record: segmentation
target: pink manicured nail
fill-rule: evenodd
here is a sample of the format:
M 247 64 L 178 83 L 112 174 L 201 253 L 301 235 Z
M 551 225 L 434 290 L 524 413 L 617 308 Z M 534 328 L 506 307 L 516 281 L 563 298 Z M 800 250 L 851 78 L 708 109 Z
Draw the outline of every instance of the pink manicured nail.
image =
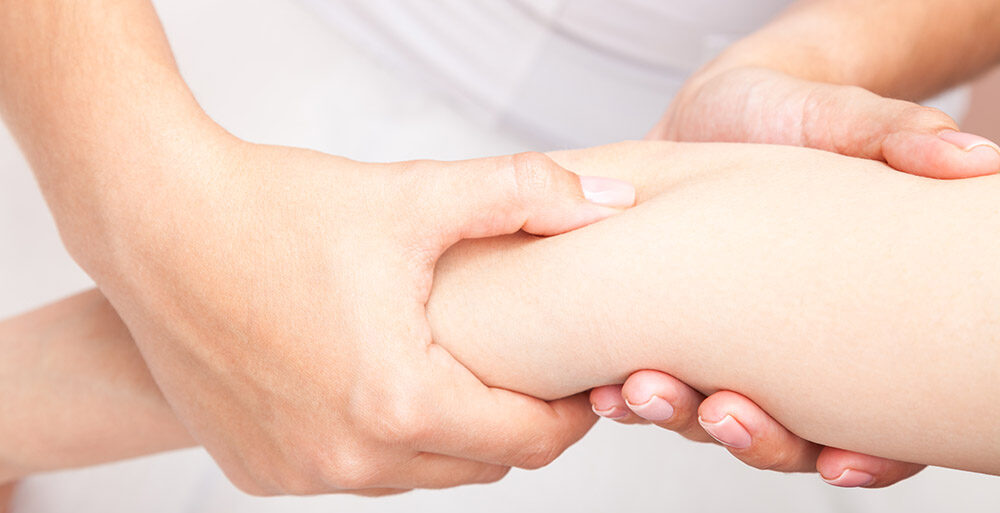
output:
M 609 178 L 588 176 L 581 176 L 580 180 L 584 195 L 586 199 L 594 203 L 601 205 L 618 208 L 626 208 L 634 205 L 636 197 L 636 192 L 634 186 L 626 182 Z
M 613 420 L 617 420 L 622 419 L 628 416 L 628 411 L 614 406 L 610 408 L 602 410 L 598 409 L 596 405 L 592 405 L 592 409 L 594 413 L 602 417 L 607 418 Z
M 644 419 L 655 422 L 663 422 L 668 420 L 674 415 L 674 409 L 670 403 L 657 395 L 654 395 L 645 402 L 638 404 L 634 404 L 626 400 L 626 403 L 633 412 Z
M 874 481 L 874 477 L 868 473 L 852 469 L 845 469 L 841 474 L 841 475 L 833 479 L 828 479 L 821 476 L 826 482 L 832 485 L 847 488 L 860 487 L 868 485 Z
M 982 147 L 989 148 L 1000 154 L 1000 146 L 990 140 L 977 135 L 951 130 L 945 130 L 938 134 L 939 138 L 967 152 L 970 152 L 977 148 Z
M 752 443 L 752 438 L 748 431 L 734 418 L 730 415 L 727 415 L 717 422 L 708 422 L 699 416 L 698 421 L 705 431 L 716 440 L 725 446 L 737 449 L 744 449 L 750 447 Z

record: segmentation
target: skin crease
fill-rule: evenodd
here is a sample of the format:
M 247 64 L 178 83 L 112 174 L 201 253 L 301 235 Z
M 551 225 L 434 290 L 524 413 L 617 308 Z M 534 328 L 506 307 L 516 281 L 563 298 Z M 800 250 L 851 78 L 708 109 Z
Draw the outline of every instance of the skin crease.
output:
M 797 2 L 758 31 L 738 41 L 688 79 L 648 138 L 692 142 L 747 142 L 803 146 L 883 161 L 902 172 L 940 178 L 959 178 L 1000 172 L 1000 154 L 984 149 L 973 155 L 938 137 L 942 130 L 958 130 L 958 124 L 942 111 L 902 100 L 923 100 L 989 69 L 1000 57 L 1000 4 L 992 0 L 951 1 L 947 0 L 889 0 L 872 3 L 861 0 L 814 0 Z
M 31 158 L 54 213 L 61 221 L 63 236 L 79 261 L 93 273 L 134 277 L 146 291 L 154 281 L 147 268 L 123 270 L 113 268 L 106 256 L 127 253 L 125 238 L 149 233 L 113 234 L 122 225 L 121 210 L 108 205 L 131 204 L 158 217 L 176 207 L 178 198 L 150 198 L 128 186 L 129 177 L 104 175 L 88 184 L 88 170 L 126 169 L 148 180 L 158 166 L 167 178 L 159 182 L 154 178 L 138 185 L 140 190 L 168 191 L 177 171 L 186 168 L 221 169 L 215 154 L 190 162 L 189 155 L 220 133 L 209 123 L 190 124 L 192 119 L 205 120 L 173 68 L 158 29 L 147 5 L 140 3 L 104 2 L 92 4 L 100 16 L 85 17 L 87 9 L 70 9 L 70 15 L 35 1 L 30 8 L 3 2 L 4 13 L 0 62 L 5 70 L 16 69 L 18 73 L 0 73 L 7 118 Z M 927 1 L 918 7 L 902 6 L 906 15 L 936 19 L 935 28 L 979 19 L 989 25 L 985 2 L 965 2 L 959 6 Z M 963 52 L 963 59 L 945 58 L 936 60 L 969 69 L 933 69 L 937 82 L 983 64 L 990 56 Z M 925 40 L 948 42 L 913 53 L 910 44 L 887 48 L 928 56 L 943 47 L 953 49 L 969 41 L 942 39 L 937 34 Z M 134 327 L 153 324 L 151 311 L 169 311 L 169 294 L 154 295 L 163 301 L 142 313 L 131 315 Z M 193 271 L 203 273 L 204 283 L 225 279 L 225 272 L 215 272 L 203 261 Z M 834 26 L 828 23 L 798 25 L 785 23 L 793 35 L 797 32 L 816 34 L 814 29 Z M 135 40 L 124 44 L 109 37 L 117 26 L 127 26 Z M 876 56 L 869 68 L 883 70 L 888 62 L 902 62 L 890 53 Z M 138 117 L 130 118 L 132 102 L 121 102 L 121 98 L 144 98 Z M 255 167 L 288 168 L 289 160 L 252 163 Z M 161 372 L 183 374 L 181 365 L 161 364 Z M 87 206 L 101 204 L 105 209 L 91 216 L 82 215 Z M 175 311 L 172 326 L 178 326 L 192 317 Z M 98 240 L 117 237 L 110 249 Z M 892 94 L 875 82 L 869 86 L 884 94 Z M 205 301 L 209 307 L 225 303 L 217 298 Z M 87 21 L 95 21 L 99 30 L 90 33 Z M 49 172 L 59 168 L 73 171 L 69 175 Z M 101 283 L 109 291 L 122 289 L 110 283 Z M 80 81 L 79 69 L 87 69 L 87 80 Z M 925 65 L 918 72 L 925 80 L 929 72 Z M 814 5 L 834 6 L 836 2 L 809 2 Z M 128 298 L 119 300 L 119 306 L 136 303 Z M 951 31 L 965 35 L 989 31 Z M 192 275 L 189 268 L 177 271 L 183 276 Z M 114 51 L 123 48 L 136 48 L 134 53 Z M 164 145 L 162 141 L 181 142 L 179 146 Z M 815 22 L 829 18 L 822 15 L 810 18 Z M 876 13 L 870 20 L 882 20 L 886 17 Z M 946 7 L 948 16 L 940 16 L 938 10 Z M 996 48 L 977 43 L 974 48 Z M 165 245 L 173 247 L 176 241 L 168 240 Z M 94 195 L 93 190 L 112 191 Z M 226 198 L 208 198 L 206 203 Z M 854 13 L 854 7 L 840 12 Z M 195 216 L 201 222 L 209 216 Z M 240 226 L 239 220 L 226 226 Z M 831 64 L 826 68 L 845 69 Z
M 860 0 L 809 0 L 797 2 L 765 26 L 731 46 L 687 80 L 660 121 L 646 138 L 694 142 L 747 142 L 796 145 L 882 161 L 904 173 L 939 178 L 963 178 L 1000 172 L 1000 149 L 988 141 L 965 134 L 956 142 L 939 134 L 960 129 L 954 119 L 940 110 L 897 99 L 917 101 L 959 84 L 1000 60 L 1000 3 L 990 0 L 953 1 L 949 0 L 889 0 L 873 3 Z M 713 441 L 699 423 L 703 414 L 714 420 L 731 413 L 739 424 L 750 429 L 753 442 L 749 448 L 728 448 L 735 457 L 753 467 L 788 472 L 818 470 L 830 481 L 850 469 L 874 476 L 865 487 L 884 487 L 916 474 L 922 466 L 818 446 L 793 435 L 746 397 L 727 391 L 707 397 L 673 377 L 646 369 L 630 376 L 623 385 L 610 385 L 590 391 L 594 411 L 625 424 L 653 422 L 695 441 Z M 641 408 L 651 397 L 670 398 L 672 415 Z M 980 141 L 981 147 L 967 152 L 969 141 Z
M 545 239 L 519 235 L 461 243 L 440 260 L 428 312 L 436 340 L 487 383 L 553 399 L 623 378 L 638 368 L 657 368 L 681 377 L 706 393 L 727 387 L 745 393 L 799 434 L 815 441 L 902 459 L 997 474 L 998 446 L 981 441 L 998 439 L 994 394 L 967 394 L 968 389 L 997 390 L 997 321 L 994 309 L 1000 278 L 992 265 L 1000 246 L 991 235 L 1000 227 L 1000 215 L 992 204 L 1000 176 L 943 183 L 896 173 L 880 164 L 811 150 L 747 145 L 688 145 L 633 142 L 551 155 L 578 173 L 600 169 L 640 184 L 640 205 L 620 215 L 574 232 Z M 2 415 L 0 457 L 9 480 L 37 470 L 88 464 L 190 445 L 139 359 L 133 344 L 100 294 L 94 291 L 0 324 L 0 340 L 5 356 L 0 389 L 23 391 L 3 406 L 23 416 Z M 73 426 L 46 421 L 63 406 L 58 390 L 76 374 L 81 414 Z M 29 401 L 19 371 L 34 378 L 39 394 L 53 402 Z M 102 411 L 81 406 L 101 403 L 121 415 L 109 426 Z M 94 344 L 107 350 L 100 358 L 77 358 Z M 129 386 L 108 386 L 113 375 L 121 376 Z M 60 346 L 56 365 L 43 363 Z
M 464 305 L 467 315 L 441 317 L 447 325 L 436 325 L 435 338 L 488 383 L 517 385 L 517 390 L 552 398 L 600 384 L 619 383 L 632 371 L 648 368 L 666 371 L 705 393 L 727 388 L 746 394 L 793 432 L 815 442 L 891 458 L 997 473 L 996 446 L 980 442 L 997 439 L 998 414 L 990 394 L 966 394 L 968 389 L 997 390 L 997 318 L 988 305 L 996 303 L 1000 282 L 993 264 L 1000 219 L 991 199 L 1000 177 L 993 176 L 954 182 L 939 182 L 890 172 L 884 165 L 802 149 L 755 153 L 750 146 L 704 146 L 663 156 L 648 163 L 673 178 L 643 190 L 642 198 L 666 191 L 622 215 L 554 240 L 492 240 L 493 247 L 471 243 L 448 254 L 462 265 L 455 269 L 448 258 L 440 263 L 429 315 Z M 507 269 L 533 269 L 526 279 L 510 281 Z M 580 164 L 556 154 L 556 161 L 584 172 Z
M 33 170 L 69 253 L 96 282 L 124 321 L 173 411 L 239 489 L 257 495 L 330 493 L 353 490 L 381 493 L 496 481 L 513 466 L 532 469 L 546 464 L 586 433 L 595 420 L 585 396 L 550 403 L 484 385 L 445 352 L 432 345 L 425 310 L 436 259 L 448 245 L 462 239 L 526 231 L 543 235 L 562 233 L 615 214 L 635 201 L 631 185 L 605 180 L 597 201 L 587 199 L 588 181 L 533 153 L 444 163 L 431 161 L 367 164 L 308 150 L 248 143 L 231 135 L 203 112 L 180 75 L 152 4 L 147 1 L 120 0 L 0 2 L 0 111 Z

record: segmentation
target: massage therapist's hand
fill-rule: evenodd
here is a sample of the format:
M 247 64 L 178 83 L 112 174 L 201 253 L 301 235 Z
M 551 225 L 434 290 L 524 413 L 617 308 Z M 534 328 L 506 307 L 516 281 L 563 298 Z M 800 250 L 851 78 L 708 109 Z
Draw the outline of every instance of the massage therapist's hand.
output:
M 956 122 L 941 111 L 898 100 L 884 98 L 860 88 L 812 82 L 763 68 L 737 67 L 719 72 L 711 66 L 690 80 L 648 137 L 654 139 L 772 143 L 812 147 L 857 157 L 884 161 L 902 172 L 937 178 L 964 178 L 1000 172 L 1000 151 L 996 144 L 977 136 L 958 132 Z M 604 387 L 594 390 L 591 397 L 595 411 L 625 423 L 651 421 L 698 441 L 719 441 L 741 460 L 757 468 L 785 471 L 818 471 L 825 480 L 839 486 L 881 487 L 891 485 L 920 471 L 924 467 L 812 444 L 788 431 L 748 398 L 728 390 L 706 397 L 671 376 L 653 371 L 641 371 L 630 377 L 623 387 Z
M 744 396 L 731 391 L 719 391 L 707 397 L 674 377 L 658 371 L 644 370 L 630 375 L 624 385 L 605 386 L 593 389 L 590 396 L 594 411 L 602 416 L 627 424 L 653 424 L 676 432 L 693 441 L 718 443 L 743 462 L 758 469 L 786 472 L 818 472 L 824 480 L 836 486 L 877 488 L 892 485 L 921 471 L 925 466 L 882 458 L 815 444 L 799 437 L 785 428 L 752 401 Z
M 935 178 L 966 178 L 1000 172 L 1000 147 L 987 139 L 958 131 L 956 122 L 940 110 L 880 96 L 861 88 L 808 81 L 771 69 L 737 66 L 718 70 L 711 65 L 690 79 L 675 98 L 665 115 L 649 134 L 647 138 L 693 142 L 740 142 L 782 144 L 815 148 L 860 158 L 879 160 L 902 172 Z
M 159 386 L 180 419 L 238 487 L 253 494 L 312 494 L 351 490 L 373 495 L 414 488 L 437 488 L 498 480 L 513 466 L 535 469 L 548 463 L 587 431 L 595 419 L 583 395 L 549 403 L 485 385 L 432 340 L 424 313 L 437 256 L 458 240 L 524 231 L 540 235 L 557 234 L 598 221 L 634 203 L 634 188 L 620 181 L 578 177 L 539 153 L 456 162 L 419 161 L 371 165 L 300 149 L 254 145 L 223 136 L 224 142 L 204 141 L 212 151 L 158 179 L 151 172 L 140 195 L 133 190 L 116 196 L 117 207 L 105 222 L 113 242 L 98 256 L 70 240 L 69 244 L 126 322 Z

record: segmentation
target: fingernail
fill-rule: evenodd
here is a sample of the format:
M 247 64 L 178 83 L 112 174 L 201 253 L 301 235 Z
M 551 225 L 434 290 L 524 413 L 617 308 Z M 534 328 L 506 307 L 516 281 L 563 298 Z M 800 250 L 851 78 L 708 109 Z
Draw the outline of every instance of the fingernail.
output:
M 622 419 L 628 416 L 628 412 L 623 409 L 613 406 L 610 408 L 602 410 L 598 409 L 596 405 L 592 405 L 592 409 L 594 413 L 602 417 L 607 418 L 613 420 L 617 420 Z
M 747 430 L 734 418 L 730 415 L 727 415 L 717 422 L 708 422 L 699 416 L 698 421 L 705 431 L 716 440 L 725 446 L 737 449 L 744 449 L 750 447 L 752 440 L 751 436 Z
M 1000 154 L 1000 146 L 986 138 L 977 135 L 951 130 L 945 130 L 938 134 L 939 138 L 969 153 L 979 147 L 988 148 Z
M 669 420 L 674 415 L 674 409 L 670 403 L 657 395 L 653 395 L 644 403 L 634 404 L 626 400 L 626 403 L 633 412 L 644 419 L 655 422 L 661 422 Z
M 861 487 L 871 484 L 874 480 L 874 476 L 865 472 L 852 469 L 845 469 L 839 476 L 833 479 L 828 479 L 822 476 L 823 480 L 832 485 L 846 488 Z
M 581 176 L 580 180 L 584 195 L 588 201 L 601 205 L 618 208 L 625 208 L 634 205 L 636 197 L 636 192 L 634 186 L 627 182 L 603 177 L 585 176 Z

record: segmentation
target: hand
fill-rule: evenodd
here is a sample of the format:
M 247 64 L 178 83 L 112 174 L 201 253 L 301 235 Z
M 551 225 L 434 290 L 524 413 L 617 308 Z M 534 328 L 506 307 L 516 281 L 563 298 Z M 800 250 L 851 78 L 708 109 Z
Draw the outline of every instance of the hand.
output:
M 498 480 L 513 466 L 535 469 L 548 463 L 587 431 L 594 421 L 584 396 L 549 402 L 486 386 L 431 339 L 424 312 L 437 256 L 458 240 L 524 231 L 541 235 L 555 234 L 598 221 L 634 203 L 634 189 L 621 181 L 577 177 L 540 153 L 456 162 L 419 161 L 381 165 L 360 163 L 305 150 L 261 146 L 226 140 L 202 159 L 170 167 L 170 176 L 161 180 L 155 172 L 145 174 L 142 192 L 116 191 L 116 209 L 105 221 L 113 238 L 104 254 L 81 257 L 130 329 L 156 381 L 180 419 L 238 487 L 253 494 L 313 494 L 349 490 L 370 495 Z
M 677 379 L 658 371 L 644 370 L 632 374 L 623 385 L 605 386 L 592 390 L 590 397 L 593 409 L 600 415 L 627 424 L 653 424 L 676 432 L 693 441 L 718 443 L 743 462 L 755 468 L 785 472 L 818 472 L 825 481 L 836 486 L 876 488 L 888 486 L 914 475 L 923 469 L 924 465 L 901 462 L 818 445 L 803 439 L 790 432 L 749 399 L 732 391 L 721 391 L 706 397 Z
M 884 161 L 895 169 L 912 174 L 936 178 L 964 178 L 1000 172 L 1000 147 L 988 140 L 974 135 L 959 132 L 956 122 L 939 110 L 904 101 L 885 98 L 860 88 L 805 81 L 773 70 L 735 67 L 721 72 L 708 69 L 692 78 L 677 96 L 662 119 L 647 137 L 680 141 L 757 142 L 811 147 L 855 157 Z
M 812 82 L 763 68 L 737 67 L 719 71 L 710 67 L 689 80 L 661 120 L 646 138 L 685 141 L 717 141 L 770 143 L 810 147 L 862 158 L 881 160 L 900 171 L 935 178 L 964 178 L 1000 172 L 1000 147 L 985 138 L 959 132 L 953 119 L 939 110 L 904 101 L 884 98 L 861 88 Z M 924 467 L 817 445 L 793 435 L 746 397 L 726 390 L 706 397 L 670 376 L 652 371 L 642 371 L 632 376 L 623 387 L 603 387 L 592 392 L 591 401 L 596 412 L 630 424 L 645 419 L 697 441 L 718 441 L 705 430 L 714 430 L 719 438 L 732 437 L 724 443 L 737 458 L 757 468 L 787 471 L 818 470 L 826 481 L 837 486 L 885 487 L 917 473 Z

